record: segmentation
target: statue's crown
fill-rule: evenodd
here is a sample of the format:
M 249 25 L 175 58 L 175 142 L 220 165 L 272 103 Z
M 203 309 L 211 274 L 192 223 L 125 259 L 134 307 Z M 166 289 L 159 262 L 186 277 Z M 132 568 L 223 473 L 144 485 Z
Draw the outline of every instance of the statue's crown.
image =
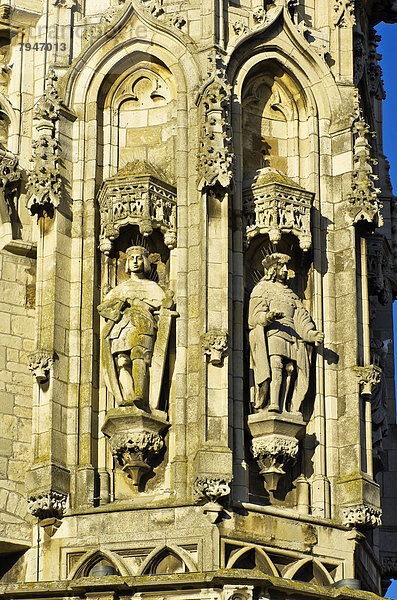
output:
M 279 253 L 273 253 L 266 256 L 265 257 L 262 262 L 262 265 L 264 269 L 268 269 L 275 264 L 287 264 L 290 260 L 290 256 L 285 254 Z
M 140 251 L 143 256 L 148 257 L 149 253 L 147 249 L 143 246 L 137 245 L 133 246 L 131 246 L 126 250 L 126 254 L 127 258 L 133 253 Z

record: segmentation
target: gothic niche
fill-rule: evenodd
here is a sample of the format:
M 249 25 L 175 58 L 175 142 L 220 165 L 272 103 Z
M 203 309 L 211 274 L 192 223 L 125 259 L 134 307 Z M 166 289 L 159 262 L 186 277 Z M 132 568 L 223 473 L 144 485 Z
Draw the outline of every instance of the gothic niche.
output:
M 317 328 L 301 298 L 311 296 L 309 272 L 312 241 L 311 228 L 311 213 L 314 196 L 285 173 L 295 171 L 298 161 L 305 162 L 299 155 L 298 147 L 303 134 L 299 123 L 307 118 L 304 107 L 291 96 L 295 83 L 272 64 L 268 64 L 268 73 L 254 72 L 243 90 L 243 218 L 246 250 L 245 263 L 245 276 L 246 280 L 249 362 L 247 366 L 252 414 L 248 416 L 248 425 L 252 438 L 251 451 L 258 464 L 268 493 L 274 495 L 279 487 L 279 481 L 294 464 L 298 456 L 299 444 L 305 433 L 305 421 L 302 414 L 302 406 L 308 392 L 314 346 L 322 343 L 324 335 Z
M 167 400 L 168 372 L 170 368 L 170 342 L 173 320 L 177 316 L 172 292 L 169 288 L 168 277 L 169 253 L 158 230 L 144 242 L 131 216 L 130 227 L 121 233 L 117 242 L 118 250 L 103 256 L 103 298 L 98 307 L 98 311 L 103 320 L 101 339 L 101 367 L 106 387 L 116 406 L 107 412 L 102 430 L 109 439 L 111 452 L 128 478 L 129 485 L 137 491 L 140 487 L 141 479 L 144 474 L 149 475 L 164 446 L 163 434 L 169 425 L 167 418 Z

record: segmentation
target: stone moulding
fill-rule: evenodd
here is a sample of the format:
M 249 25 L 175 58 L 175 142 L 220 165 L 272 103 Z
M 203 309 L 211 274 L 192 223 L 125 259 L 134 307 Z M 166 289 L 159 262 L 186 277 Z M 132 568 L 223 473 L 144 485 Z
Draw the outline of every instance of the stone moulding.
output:
M 152 467 L 150 463 L 154 456 L 158 455 L 164 447 L 164 442 L 161 434 L 169 425 L 165 415 L 162 411 L 154 410 L 149 414 L 134 407 L 121 407 L 109 410 L 101 430 L 109 439 L 111 452 L 118 461 L 133 487 L 137 490 L 143 475 L 151 471 Z
M 299 449 L 299 442 L 305 430 L 305 424 L 301 415 L 293 414 L 273 414 L 263 410 L 248 417 L 248 426 L 252 436 L 251 451 L 254 458 L 257 462 L 260 469 L 260 473 L 264 480 L 267 491 L 273 494 L 277 489 L 280 479 L 285 475 L 287 470 L 295 463 Z
M 218 365 L 222 364 L 224 356 L 226 355 L 228 347 L 228 335 L 227 331 L 223 330 L 210 330 L 204 334 L 202 341 L 202 347 L 204 352 L 208 357 L 208 359 L 211 364 Z
M 381 526 L 382 522 L 381 520 L 382 514 L 382 509 L 366 504 L 360 504 L 358 505 L 348 506 L 343 509 L 343 517 L 342 522 L 344 526 L 359 528 L 373 528 Z
M 41 520 L 53 517 L 60 519 L 62 518 L 66 509 L 67 495 L 63 493 L 52 490 L 51 491 L 36 494 L 29 497 L 28 502 L 28 507 L 31 514 Z
M 301 248 L 306 251 L 310 249 L 312 241 L 310 225 L 311 210 L 314 194 L 306 191 L 278 170 L 267 167 L 258 170 L 252 183 L 246 181 L 243 191 L 243 208 L 245 220 L 245 229 L 248 243 L 257 235 L 268 234 L 271 242 L 276 243 L 280 241 L 282 234 L 292 233 L 297 237 Z
M 49 372 L 54 362 L 54 357 L 53 353 L 43 350 L 37 350 L 28 356 L 28 364 L 29 368 L 33 375 L 36 379 L 38 383 L 43 383 L 48 380 L 49 376 Z
M 174 248 L 176 244 L 176 188 L 172 185 L 151 174 L 134 174 L 133 171 L 131 175 L 125 175 L 121 173 L 107 180 L 102 184 L 98 198 L 101 219 L 100 250 L 105 254 L 109 254 L 112 249 L 114 240 L 118 237 L 122 228 L 128 226 L 137 225 L 141 234 L 148 237 L 156 228 L 161 230 L 164 235 L 164 242 L 170 248 Z

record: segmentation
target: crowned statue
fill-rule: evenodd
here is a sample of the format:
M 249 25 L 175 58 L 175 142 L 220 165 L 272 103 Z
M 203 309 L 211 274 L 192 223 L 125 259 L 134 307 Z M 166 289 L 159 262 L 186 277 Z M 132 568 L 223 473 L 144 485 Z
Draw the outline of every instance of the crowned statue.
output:
M 255 410 L 266 408 L 269 412 L 298 412 L 307 392 L 309 384 L 309 377 L 313 346 L 323 342 L 324 336 L 322 332 L 316 330 L 315 324 L 300 299 L 287 285 L 289 255 L 274 253 L 265 257 L 262 263 L 264 270 L 264 275 L 251 292 L 249 306 L 249 321 L 250 365 L 253 375 L 253 394 L 251 400 Z
M 171 292 L 167 293 L 154 281 L 149 278 L 151 270 L 147 249 L 141 246 L 132 246 L 127 250 L 125 269 L 130 278 L 110 290 L 98 308 L 99 314 L 107 321 L 102 333 L 103 350 L 102 359 L 106 384 L 119 406 L 135 406 L 146 411 L 150 410 L 150 382 L 150 368 L 155 354 L 159 358 L 163 368 L 168 341 L 171 310 L 174 304 Z M 165 331 L 159 336 L 159 329 L 165 322 Z M 162 374 L 157 371 L 156 376 L 158 382 Z M 156 409 L 158 402 L 152 399 L 152 403 Z M 162 319 L 165 314 L 169 318 Z

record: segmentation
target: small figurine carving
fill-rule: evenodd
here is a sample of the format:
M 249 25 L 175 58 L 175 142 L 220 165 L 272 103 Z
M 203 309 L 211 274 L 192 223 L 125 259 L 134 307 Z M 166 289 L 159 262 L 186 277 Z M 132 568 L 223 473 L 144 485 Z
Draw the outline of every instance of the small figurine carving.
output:
M 249 306 L 250 350 L 250 361 L 254 379 L 254 391 L 253 406 L 256 410 L 266 408 L 272 412 L 298 412 L 308 389 L 312 348 L 312 344 L 320 345 L 323 341 L 325 334 L 316 330 L 315 325 L 300 299 L 287 285 L 289 255 L 274 253 L 263 259 L 264 276 L 254 288 L 251 294 Z
M 118 405 L 123 406 L 134 405 L 143 410 L 150 411 L 149 402 L 149 370 L 157 344 L 160 348 L 163 360 L 167 348 L 171 316 L 175 313 L 170 310 L 174 304 L 171 291 L 166 294 L 157 283 L 148 278 L 151 270 L 147 250 L 141 246 L 133 246 L 128 249 L 125 269 L 130 276 L 129 280 L 122 282 L 106 294 L 103 302 L 98 307 L 99 314 L 107 320 L 102 334 L 103 344 L 103 366 L 105 370 L 105 381 L 109 390 L 114 396 Z M 160 364 L 152 376 L 161 381 L 162 373 Z M 165 330 L 159 330 L 162 315 L 166 315 L 162 322 L 166 324 Z M 157 402 L 150 408 L 158 408 Z M 155 382 L 151 381 L 151 388 Z M 163 364 L 164 360 L 158 362 Z

